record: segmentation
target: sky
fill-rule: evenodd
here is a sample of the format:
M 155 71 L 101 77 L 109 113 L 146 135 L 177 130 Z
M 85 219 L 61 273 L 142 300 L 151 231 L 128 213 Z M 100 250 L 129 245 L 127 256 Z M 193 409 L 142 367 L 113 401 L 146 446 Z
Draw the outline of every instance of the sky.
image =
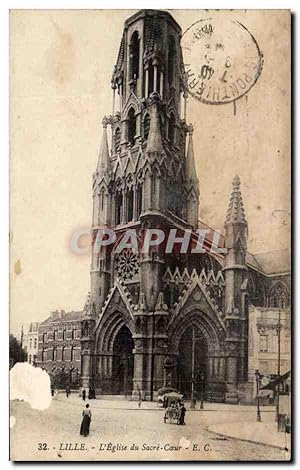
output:
M 32 321 L 43 321 L 54 310 L 82 310 L 90 284 L 89 270 L 90 256 L 74 254 L 70 248 L 70 241 L 76 231 L 90 229 L 92 209 L 91 184 L 100 144 L 103 116 L 112 112 L 112 94 L 110 79 L 117 56 L 125 19 L 136 11 L 132 10 L 13 10 L 10 15 L 10 262 L 11 266 L 10 319 L 11 332 L 17 334 Z M 200 218 L 213 227 L 222 230 L 231 190 L 231 183 L 235 173 L 241 177 L 241 188 L 249 229 L 248 248 L 253 254 L 288 248 L 290 239 L 290 50 L 289 13 L 281 11 L 239 11 L 209 12 L 209 15 L 227 15 L 243 23 L 254 36 L 264 56 L 263 71 L 257 82 L 247 95 L 236 102 L 236 113 L 232 104 L 217 106 L 203 104 L 189 95 L 186 119 L 194 125 L 194 146 L 197 172 L 200 183 Z M 172 14 L 184 31 L 197 20 L 207 16 L 207 12 L 199 10 L 172 10 Z

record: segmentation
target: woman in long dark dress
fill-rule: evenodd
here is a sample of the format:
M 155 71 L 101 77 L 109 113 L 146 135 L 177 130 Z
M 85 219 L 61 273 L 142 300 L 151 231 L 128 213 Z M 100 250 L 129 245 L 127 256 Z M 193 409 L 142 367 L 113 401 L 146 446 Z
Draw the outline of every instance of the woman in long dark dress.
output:
M 85 409 L 83 410 L 82 415 L 83 417 L 80 429 L 80 435 L 82 435 L 85 437 L 89 435 L 89 431 L 91 419 L 91 412 L 89 408 L 89 404 L 87 404 Z

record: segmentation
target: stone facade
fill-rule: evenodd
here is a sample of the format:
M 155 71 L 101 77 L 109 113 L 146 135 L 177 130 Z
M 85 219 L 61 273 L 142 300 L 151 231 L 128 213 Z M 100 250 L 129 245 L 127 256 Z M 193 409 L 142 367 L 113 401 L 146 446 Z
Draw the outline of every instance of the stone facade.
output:
M 81 322 L 82 312 L 73 312 L 55 311 L 44 321 L 39 324 L 38 333 L 38 354 L 37 365 L 47 371 L 50 375 L 52 379 L 56 376 L 61 375 L 65 375 L 64 381 L 70 385 L 75 386 L 79 386 L 81 366 Z
M 279 314 L 281 327 L 280 334 L 280 371 L 282 375 L 291 370 L 291 317 L 289 308 L 280 309 L 276 308 L 251 307 L 249 310 L 249 379 L 253 374 L 257 368 L 262 375 L 277 375 L 278 367 L 278 334 Z
M 23 335 L 23 347 L 25 351 L 27 354 L 27 361 L 29 364 L 36 365 L 38 356 L 38 331 L 39 323 L 35 322 L 31 322 L 33 323 L 30 323 L 29 328 L 27 333 Z
M 186 96 L 180 43 L 181 29 L 169 13 L 151 10 L 138 12 L 126 21 L 112 81 L 114 107 L 112 115 L 104 117 L 102 142 L 92 184 L 93 204 L 92 230 L 94 247 L 98 228 L 112 227 L 117 235 L 114 247 L 103 246 L 99 252 L 93 250 L 91 265 L 91 290 L 83 312 L 81 345 L 83 386 L 95 386 L 97 393 L 142 395 L 144 399 L 153 399 L 161 386 L 175 386 L 188 395 L 191 390 L 191 352 L 192 330 L 199 339 L 195 345 L 195 390 L 203 373 L 207 389 L 231 391 L 248 382 L 248 318 L 249 304 L 263 305 L 268 302 L 283 302 L 283 295 L 275 289 L 279 285 L 288 299 L 287 273 L 268 273 L 255 257 L 247 252 L 247 223 L 240 190 L 240 179 L 235 175 L 225 223 L 225 235 L 219 243 L 227 248 L 227 254 L 212 253 L 212 239 L 205 240 L 206 252 L 197 254 L 174 252 L 167 254 L 162 246 L 150 247 L 146 254 L 125 248 L 119 252 L 115 249 L 127 229 L 137 230 L 142 240 L 147 229 L 160 229 L 167 233 L 174 228 L 181 237 L 188 229 L 194 236 L 203 223 L 198 221 L 199 205 L 199 183 L 195 168 L 193 141 L 193 126 L 186 122 Z M 107 131 L 109 125 L 112 133 L 111 152 L 109 148 Z M 277 274 L 285 280 L 276 279 Z

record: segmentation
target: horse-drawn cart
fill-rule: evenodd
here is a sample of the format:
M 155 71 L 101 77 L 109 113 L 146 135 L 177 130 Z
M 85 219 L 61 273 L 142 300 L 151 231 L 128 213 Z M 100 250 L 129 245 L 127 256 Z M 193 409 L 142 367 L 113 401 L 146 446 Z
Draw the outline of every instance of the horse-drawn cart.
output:
M 164 419 L 164 423 L 168 422 L 170 424 L 174 423 L 179 424 L 181 411 L 180 410 L 180 404 L 183 398 L 183 395 L 175 392 L 171 392 L 164 395 L 164 402 L 165 410 Z

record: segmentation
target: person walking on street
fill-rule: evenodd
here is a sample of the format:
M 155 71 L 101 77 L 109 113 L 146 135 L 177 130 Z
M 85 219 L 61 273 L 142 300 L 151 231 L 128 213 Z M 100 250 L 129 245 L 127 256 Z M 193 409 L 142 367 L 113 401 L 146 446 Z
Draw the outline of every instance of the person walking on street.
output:
M 86 392 L 84 388 L 83 387 L 82 394 L 82 398 L 84 402 L 86 398 Z
M 89 404 L 86 404 L 86 406 L 83 411 L 82 414 L 83 417 L 80 429 L 80 435 L 82 435 L 85 437 L 89 435 L 90 426 L 91 420 L 91 412 L 89 408 Z
M 185 420 L 186 409 L 183 402 L 180 406 L 180 413 L 179 424 L 181 425 L 185 425 L 185 423 L 186 425 Z
M 68 384 L 66 387 L 66 396 L 68 399 L 70 392 L 70 388 Z

